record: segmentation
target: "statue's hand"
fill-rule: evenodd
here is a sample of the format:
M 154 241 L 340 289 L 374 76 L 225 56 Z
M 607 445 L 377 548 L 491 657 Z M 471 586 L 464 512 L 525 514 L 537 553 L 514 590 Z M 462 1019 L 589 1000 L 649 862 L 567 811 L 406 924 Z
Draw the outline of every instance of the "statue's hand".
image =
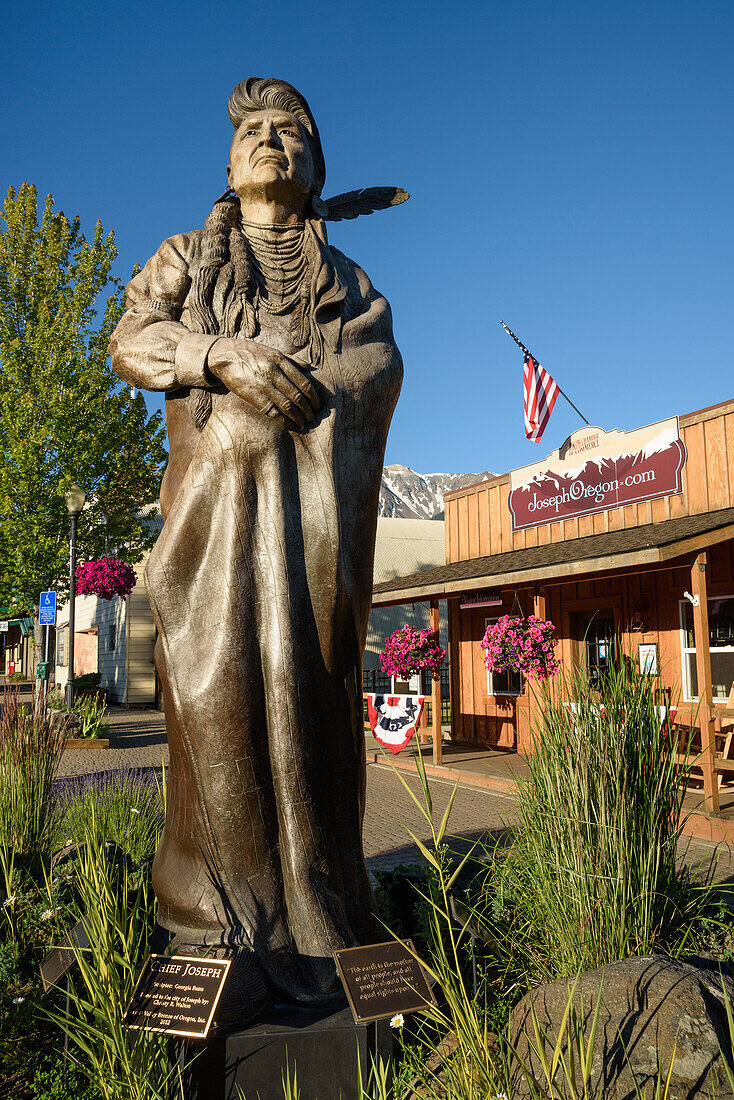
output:
M 249 340 L 222 337 L 212 345 L 207 361 L 208 369 L 223 382 L 227 389 L 258 410 L 288 429 L 300 429 L 313 422 L 322 405 L 319 395 L 304 370 L 292 360 L 268 346 Z

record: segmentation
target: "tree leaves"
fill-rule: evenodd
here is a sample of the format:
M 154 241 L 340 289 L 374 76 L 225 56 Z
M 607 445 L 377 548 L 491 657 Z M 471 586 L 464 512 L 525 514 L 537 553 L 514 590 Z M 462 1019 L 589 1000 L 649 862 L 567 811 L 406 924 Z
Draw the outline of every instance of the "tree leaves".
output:
M 111 371 L 107 359 L 108 339 L 123 310 L 122 288 L 110 275 L 117 253 L 113 235 L 97 223 L 90 242 L 81 231 L 79 221 L 54 211 L 52 196 L 47 197 L 39 220 L 36 188 L 24 183 L 16 190 L 10 187 L 0 215 L 0 578 L 0 605 L 31 609 L 43 589 L 56 588 L 63 597 L 68 588 L 68 518 L 62 494 L 73 480 L 83 486 L 89 503 L 79 519 L 79 552 L 81 560 L 113 554 L 135 563 L 156 536 L 139 512 L 157 499 L 164 455 L 165 433 L 159 413 L 149 417 L 141 394 L 135 398 Z

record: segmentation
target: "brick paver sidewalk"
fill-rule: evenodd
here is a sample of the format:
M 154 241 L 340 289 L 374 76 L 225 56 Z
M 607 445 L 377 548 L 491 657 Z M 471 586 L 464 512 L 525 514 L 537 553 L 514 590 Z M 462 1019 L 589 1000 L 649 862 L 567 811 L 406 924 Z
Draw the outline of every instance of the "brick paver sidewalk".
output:
M 397 774 L 388 765 L 371 763 L 367 770 L 367 795 L 364 834 L 365 856 L 370 867 L 391 867 L 399 864 L 421 862 L 421 858 L 405 827 L 426 843 L 430 835 L 428 827 Z M 110 711 L 109 749 L 66 750 L 62 760 L 60 774 L 75 774 L 126 767 L 159 768 L 168 762 L 164 715 L 155 709 L 112 707 Z M 449 830 L 455 839 L 451 845 L 461 851 L 480 838 L 502 842 L 510 838 L 512 827 L 520 818 L 517 800 L 509 794 L 460 785 L 454 804 Z M 679 850 L 680 859 L 696 870 L 706 866 L 714 850 L 713 845 L 684 837 Z M 440 779 L 430 779 L 435 822 L 440 821 L 454 784 Z M 722 845 L 719 850 L 716 877 L 719 881 L 734 881 L 734 850 Z M 416 796 L 422 797 L 417 777 L 400 773 Z
M 383 765 L 371 765 L 368 769 L 367 797 L 364 836 L 365 854 L 370 865 L 384 867 L 423 861 L 405 828 L 406 824 L 423 842 L 429 841 L 429 829 L 415 804 L 390 768 Z M 60 774 L 76 774 L 127 767 L 160 768 L 162 762 L 169 763 L 163 713 L 152 709 L 114 707 L 110 709 L 109 749 L 66 750 L 62 760 Z M 494 834 L 498 838 L 505 836 L 517 812 L 515 802 L 510 796 L 493 794 L 476 789 L 462 788 L 457 794 L 451 820 L 451 832 L 460 839 L 455 846 L 461 850 L 480 837 Z M 440 821 L 451 793 L 453 784 L 435 780 L 431 782 L 435 820 Z M 409 786 L 416 794 L 420 794 L 420 783 L 413 777 L 408 777 Z

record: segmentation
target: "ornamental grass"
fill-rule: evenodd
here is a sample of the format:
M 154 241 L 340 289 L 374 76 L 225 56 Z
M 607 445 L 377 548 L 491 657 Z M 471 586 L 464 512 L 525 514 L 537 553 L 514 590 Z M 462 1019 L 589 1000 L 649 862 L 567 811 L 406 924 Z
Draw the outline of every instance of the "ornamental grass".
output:
M 55 771 L 61 755 L 66 735 L 66 724 L 52 722 L 39 703 L 22 704 L 17 689 L 6 687 L 2 699 L 2 714 L 0 718 L 0 849 L 16 856 L 37 856 L 49 850 L 50 833 L 49 803 Z
M 519 783 L 521 821 L 511 853 L 496 861 L 489 885 L 495 910 L 511 914 L 506 931 L 532 980 L 549 980 L 579 971 L 593 969 L 628 956 L 663 951 L 678 956 L 695 943 L 697 922 L 711 905 L 711 867 L 702 884 L 676 867 L 677 845 L 683 830 L 682 810 L 687 770 L 678 760 L 688 758 L 691 738 L 663 722 L 656 696 L 657 681 L 623 659 L 614 663 L 596 686 L 580 668 L 537 689 L 529 779 Z
M 126 860 L 106 839 L 91 803 L 86 817 L 75 867 L 76 899 L 70 922 L 84 921 L 90 948 L 73 947 L 77 965 L 70 973 L 68 1008 L 50 1008 L 44 1014 L 67 1035 L 71 1060 L 98 1090 L 103 1100 L 173 1100 L 182 1096 L 179 1066 L 170 1062 L 166 1036 L 129 1029 L 124 1022 L 125 1007 L 129 1003 L 138 972 L 149 952 L 156 905 L 150 878 L 150 865 L 132 874 Z

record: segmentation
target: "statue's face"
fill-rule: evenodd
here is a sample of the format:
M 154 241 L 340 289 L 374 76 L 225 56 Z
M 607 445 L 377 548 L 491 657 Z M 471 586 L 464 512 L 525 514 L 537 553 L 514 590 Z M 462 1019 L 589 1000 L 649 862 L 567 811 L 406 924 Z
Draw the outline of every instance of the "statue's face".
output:
M 243 121 L 235 133 L 230 150 L 230 161 L 227 171 L 230 185 L 241 198 L 273 194 L 303 207 L 313 191 L 314 168 L 308 139 L 297 119 L 288 113 L 270 109 L 255 111 Z

